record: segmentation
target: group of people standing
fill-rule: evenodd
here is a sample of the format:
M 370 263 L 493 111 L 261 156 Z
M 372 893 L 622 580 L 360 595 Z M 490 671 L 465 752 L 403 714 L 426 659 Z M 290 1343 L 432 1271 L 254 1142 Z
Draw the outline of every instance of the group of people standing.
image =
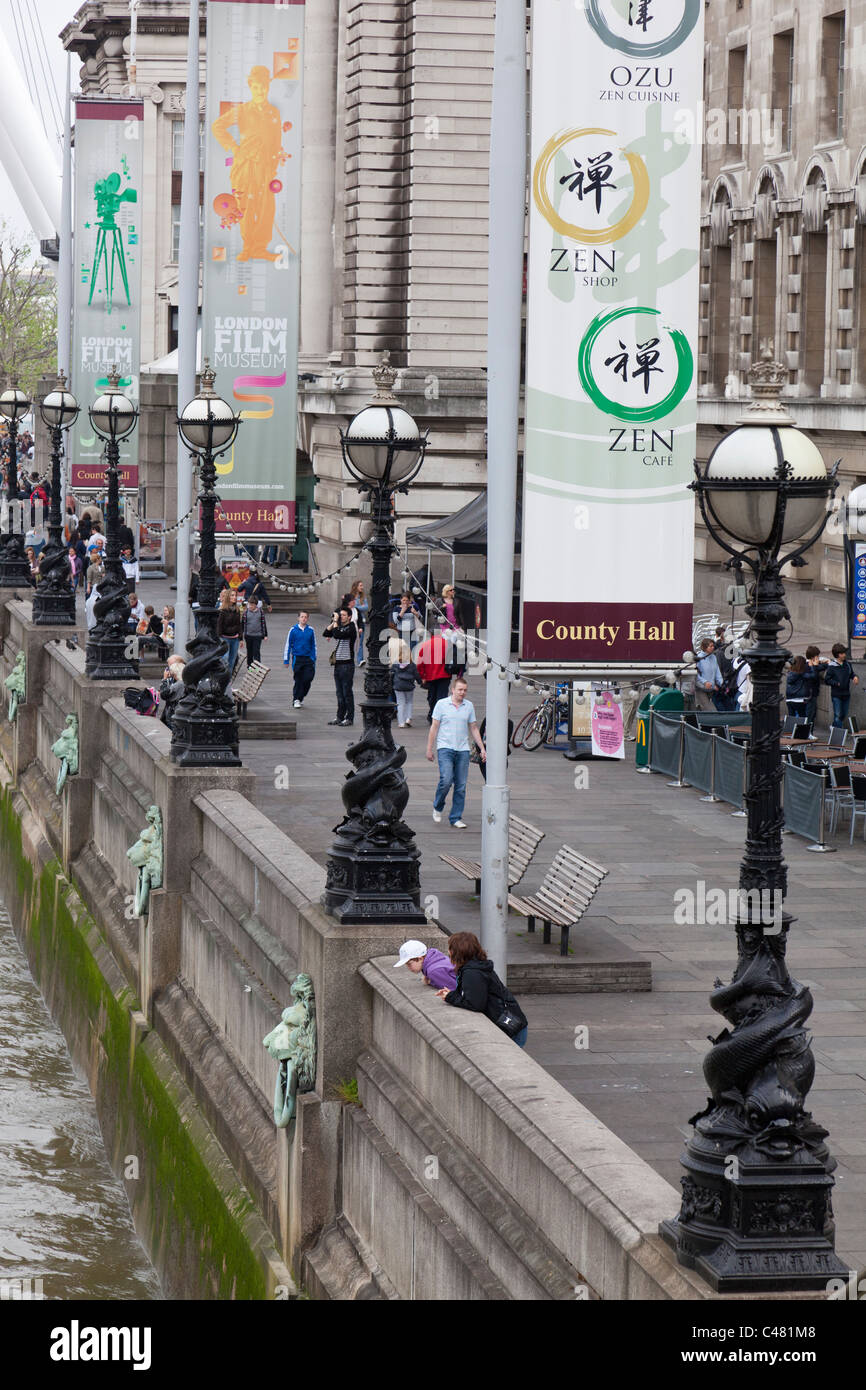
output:
M 751 687 L 749 666 L 737 650 L 726 649 L 725 644 L 726 627 L 720 626 L 716 631 L 715 638 L 704 638 L 700 644 L 700 655 L 696 662 L 695 695 L 697 707 L 704 710 L 714 709 L 720 712 L 729 712 L 738 709 L 746 709 L 751 700 Z
M 833 727 L 844 727 L 849 711 L 852 688 L 859 683 L 844 644 L 838 642 L 832 646 L 832 660 L 822 662 L 819 646 L 809 645 L 804 655 L 794 656 L 787 677 L 785 694 L 788 713 L 812 725 L 817 715 L 819 688 L 823 684 L 830 688 L 833 711 Z M 724 649 L 725 627 L 716 629 L 715 639 L 706 638 L 700 643 L 701 653 L 696 662 L 695 695 L 698 708 L 724 712 L 749 709 L 752 698 L 751 675 L 748 663 L 736 647 Z
M 833 710 L 833 727 L 844 727 L 849 711 L 852 687 L 859 684 L 844 644 L 837 643 L 832 646 L 832 661 L 821 661 L 820 649 L 814 645 L 807 647 L 805 654 L 794 657 L 786 683 L 786 701 L 789 714 L 798 716 L 805 722 L 812 723 L 816 717 L 820 684 L 829 686 Z

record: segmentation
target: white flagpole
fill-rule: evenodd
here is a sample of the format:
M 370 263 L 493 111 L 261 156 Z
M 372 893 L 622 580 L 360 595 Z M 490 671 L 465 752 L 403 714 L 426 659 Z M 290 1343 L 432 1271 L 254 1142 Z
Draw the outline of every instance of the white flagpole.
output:
M 178 414 L 196 394 L 197 325 L 200 269 L 199 195 L 200 181 L 199 92 L 199 0 L 190 0 L 187 75 L 184 126 L 180 223 L 177 404 Z M 190 634 L 190 606 L 188 597 L 191 565 L 191 518 L 178 527 L 176 555 L 175 652 L 185 656 Z M 177 519 L 187 514 L 192 502 L 193 471 L 191 457 L 178 432 L 177 475 Z
M 58 229 L 59 247 L 58 286 L 57 371 L 66 373 L 70 391 L 75 391 L 75 365 L 72 356 L 73 274 L 72 215 L 71 106 L 71 55 L 67 52 L 63 138 L 60 225 Z M 61 461 L 61 514 L 65 521 L 66 500 L 69 490 L 68 437 Z
M 526 0 L 499 0 L 496 7 L 490 161 L 487 420 L 488 434 L 487 504 L 487 651 L 495 663 L 506 668 L 510 661 L 520 381 L 520 354 L 526 176 Z M 507 783 L 508 680 L 500 679 L 496 664 L 487 674 L 486 719 L 487 773 L 482 802 L 482 865 L 481 940 L 503 982 L 507 971 L 507 893 L 509 789 Z

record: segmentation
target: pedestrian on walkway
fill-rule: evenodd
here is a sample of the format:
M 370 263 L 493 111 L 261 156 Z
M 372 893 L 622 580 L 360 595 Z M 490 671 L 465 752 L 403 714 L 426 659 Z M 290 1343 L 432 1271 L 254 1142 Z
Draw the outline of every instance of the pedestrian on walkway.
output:
M 449 821 L 453 828 L 467 828 L 462 818 L 465 804 L 466 785 L 470 755 L 470 735 L 478 749 L 481 762 L 486 762 L 486 752 L 480 735 L 473 703 L 466 699 L 467 683 L 463 677 L 454 677 L 449 698 L 440 700 L 434 708 L 427 744 L 427 759 L 434 762 L 434 741 L 439 768 L 439 780 L 434 798 L 432 817 L 435 823 L 440 823 L 448 792 L 453 785 L 452 802 Z
M 244 637 L 248 668 L 254 661 L 260 661 L 262 641 L 267 640 L 267 626 L 264 611 L 256 598 L 250 598 L 242 618 L 242 633 Z
M 354 609 L 358 617 L 358 632 L 359 636 L 357 654 L 357 665 L 361 668 L 365 663 L 366 659 L 364 655 L 364 634 L 367 623 L 370 604 L 366 596 L 363 581 L 358 580 L 353 583 L 350 593 L 354 601 Z
M 813 644 L 806 648 L 805 658 L 808 666 L 811 685 L 810 701 L 806 711 L 806 717 L 813 725 L 817 715 L 819 687 L 827 670 L 828 663 L 820 660 L 820 649 Z
M 134 555 L 132 547 L 128 546 L 121 550 L 121 560 L 128 593 L 134 592 L 140 577 L 139 563 Z
M 395 636 L 389 643 L 389 660 L 391 643 L 396 647 L 395 658 L 391 666 L 393 687 L 397 708 L 398 728 L 411 727 L 415 686 L 422 684 L 416 665 L 412 662 L 410 652 L 406 643 Z
M 265 586 L 257 574 L 251 573 L 240 585 L 238 591 L 239 598 L 248 602 L 254 597 L 270 613 L 272 609 L 270 599 Z
M 354 653 L 357 631 L 348 608 L 344 607 L 333 613 L 330 625 L 324 632 L 324 637 L 335 641 L 336 645 L 332 657 L 337 703 L 337 717 L 329 722 L 330 725 L 351 726 L 354 721 L 353 681 L 354 677 Z
M 456 970 L 456 986 L 453 990 L 439 989 L 436 993 L 449 1005 L 484 1014 L 518 1044 L 522 1049 L 525 1045 L 528 1032 L 528 1022 L 515 997 L 498 977 L 479 940 L 473 933 L 461 932 L 451 936 L 448 943 L 450 959 Z
M 725 701 L 721 694 L 723 680 L 715 652 L 715 644 L 711 639 L 706 638 L 701 641 L 701 653 L 697 662 L 696 697 L 698 709 L 707 710 L 714 709 L 718 711 L 722 710 Z
M 292 665 L 294 679 L 293 690 L 293 708 L 301 708 L 315 676 L 317 653 L 315 633 L 309 622 L 309 614 L 305 611 L 301 611 L 296 624 L 290 629 L 284 649 L 284 666 Z
M 456 988 L 456 971 L 448 955 L 434 948 L 427 948 L 425 944 L 415 939 L 404 942 L 400 947 L 399 958 L 394 968 L 405 965 L 412 974 L 422 974 L 426 984 L 436 989 L 452 990 Z
M 835 643 L 832 648 L 833 659 L 829 664 L 824 676 L 824 681 L 830 688 L 833 707 L 833 727 L 844 727 L 850 704 L 851 686 L 859 684 L 859 678 L 854 674 L 853 667 L 847 657 L 847 650 L 843 643 Z
M 806 720 L 811 697 L 812 683 L 806 658 L 800 655 L 794 657 L 786 681 L 785 695 L 788 715 L 801 720 Z
M 228 587 L 219 595 L 219 612 L 217 618 L 217 635 L 226 642 L 228 649 L 226 660 L 227 668 L 231 676 L 234 671 L 237 660 L 242 628 L 242 614 L 238 607 L 236 591 Z
M 431 722 L 435 705 L 447 695 L 451 679 L 446 669 L 447 653 L 447 644 L 444 636 L 438 633 L 426 638 L 419 646 L 415 660 L 419 676 L 427 690 L 428 708 L 427 723 Z

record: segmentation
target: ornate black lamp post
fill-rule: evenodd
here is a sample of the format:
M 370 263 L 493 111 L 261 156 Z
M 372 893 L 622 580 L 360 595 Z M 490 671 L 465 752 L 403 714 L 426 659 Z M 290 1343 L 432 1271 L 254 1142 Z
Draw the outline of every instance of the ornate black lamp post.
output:
M 63 433 L 75 423 L 79 413 L 79 405 L 73 394 L 66 389 L 66 379 L 61 371 L 55 387 L 43 400 L 40 410 L 43 421 L 52 434 L 52 471 L 48 542 L 40 556 L 38 581 L 32 607 L 32 621 L 38 625 L 74 625 L 76 620 L 75 607 L 75 593 L 72 585 L 67 549 L 64 543 L 61 504 L 61 460 L 63 448 Z
M 328 913 L 346 924 L 384 920 L 417 925 L 427 920 L 420 906 L 419 855 L 412 830 L 401 820 L 410 795 L 402 768 L 407 756 L 405 748 L 395 746 L 390 726 L 396 709 L 391 690 L 390 671 L 382 659 L 383 633 L 389 624 L 390 562 L 393 552 L 393 496 L 406 490 L 421 466 L 427 444 L 412 416 L 400 408 L 392 391 L 397 372 L 388 365 L 388 353 L 373 374 L 378 389 L 370 404 L 351 421 L 341 440 L 345 464 L 370 498 L 373 533 L 369 543 L 373 564 L 367 664 L 364 671 L 363 736 L 345 752 L 354 769 L 345 779 L 341 795 L 346 813 L 330 852 L 322 904 Z
M 721 440 L 693 485 L 708 532 L 728 553 L 744 560 L 754 575 L 748 608 L 753 645 L 743 653 L 751 668 L 753 695 L 746 792 L 747 838 L 740 874 L 740 903 L 736 928 L 739 959 L 730 985 L 717 980 L 709 1003 L 728 1022 L 703 1062 L 711 1095 L 706 1108 L 690 1121 L 695 1127 L 683 1157 L 683 1203 L 677 1219 L 663 1223 L 660 1232 L 675 1247 L 681 1263 L 700 1272 L 718 1291 L 817 1290 L 845 1270 L 835 1253 L 831 1193 L 834 1163 L 824 1142 L 827 1134 L 803 1107 L 816 1070 L 806 1023 L 814 1005 L 809 989 L 789 976 L 785 959 L 788 930 L 795 919 L 780 910 L 788 885 L 782 847 L 780 720 L 780 678 L 790 653 L 778 644 L 779 631 L 788 614 L 779 570 L 817 541 L 826 523 L 837 467 L 829 475 L 817 448 L 794 424 L 778 399 L 788 372 L 781 364 L 764 360 L 751 369 L 753 403 L 733 431 Z
M 129 436 L 135 427 L 138 413 L 134 405 L 119 389 L 119 377 L 116 366 L 109 369 L 107 390 L 90 406 L 89 415 L 94 430 L 106 443 L 108 493 L 106 516 L 105 576 L 98 588 L 98 597 L 93 608 L 96 624 L 89 634 L 86 652 L 86 674 L 93 680 L 138 679 L 138 661 L 126 655 L 128 648 L 128 625 L 130 610 L 119 548 L 119 442 Z
M 183 410 L 177 421 L 184 444 L 201 458 L 200 583 L 199 592 L 198 631 L 188 646 L 189 658 L 182 674 L 186 690 L 176 707 L 172 721 L 171 759 L 183 766 L 242 765 L 238 753 L 238 723 L 235 702 L 227 692 L 231 675 L 226 665 L 227 645 L 217 634 L 219 572 L 215 557 L 215 458 L 232 446 L 240 423 L 229 404 L 213 391 L 215 376 L 206 360 L 201 391 Z
M 0 553 L 0 588 L 30 587 L 30 567 L 24 552 L 24 535 L 27 527 L 22 524 L 23 517 L 18 486 L 17 467 L 17 438 L 19 421 L 30 411 L 30 401 L 14 379 L 9 379 L 7 388 L 0 396 L 0 411 L 8 423 L 9 455 L 7 482 L 7 498 L 9 505 L 9 530 L 3 538 Z

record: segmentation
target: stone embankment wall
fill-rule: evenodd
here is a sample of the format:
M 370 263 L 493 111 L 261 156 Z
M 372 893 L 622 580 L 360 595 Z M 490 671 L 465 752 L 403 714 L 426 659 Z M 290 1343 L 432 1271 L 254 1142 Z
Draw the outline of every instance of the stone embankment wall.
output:
M 704 1282 L 678 1267 L 656 1233 L 659 1220 L 677 1213 L 678 1194 L 486 1019 L 445 1008 L 420 981 L 391 968 L 405 929 L 385 924 L 343 928 L 318 907 L 325 872 L 256 809 L 254 778 L 246 769 L 181 769 L 170 761 L 168 730 L 125 709 L 119 685 L 86 679 L 83 650 L 68 647 L 69 632 L 32 626 L 29 602 L 0 601 L 0 681 L 24 651 L 28 688 L 14 724 L 0 715 L 0 887 L 39 983 L 91 1085 L 112 1165 L 125 1182 L 136 1225 L 171 1297 L 281 1297 L 447 1299 L 705 1298 Z M 290 1000 L 290 983 L 299 970 L 314 980 L 318 1034 L 317 1079 L 287 1130 L 275 1129 L 272 1111 L 276 1067 L 261 1044 Z M 136 872 L 127 856 L 154 804 L 161 812 L 165 849 L 162 886 L 151 892 L 147 918 L 135 917 Z M 54 743 L 72 711 L 80 723 L 80 767 L 57 797 Z

